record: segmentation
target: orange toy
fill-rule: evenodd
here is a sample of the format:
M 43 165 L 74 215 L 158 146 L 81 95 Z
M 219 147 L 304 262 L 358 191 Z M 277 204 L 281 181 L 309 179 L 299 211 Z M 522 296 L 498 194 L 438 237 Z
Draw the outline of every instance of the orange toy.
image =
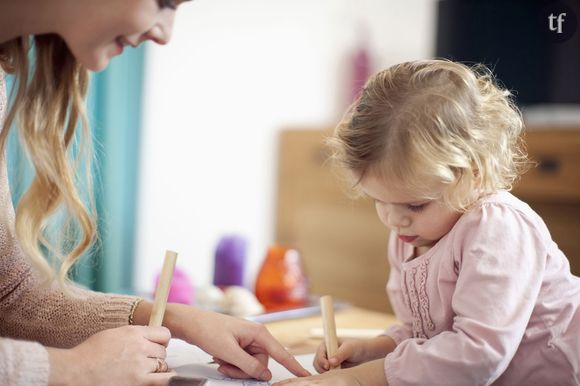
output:
M 308 284 L 300 259 L 300 253 L 296 250 L 277 245 L 274 245 L 269 248 L 264 262 L 259 272 L 256 282 L 256 297 L 263 304 L 267 311 L 272 311 L 300 307 L 306 305 L 308 300 Z

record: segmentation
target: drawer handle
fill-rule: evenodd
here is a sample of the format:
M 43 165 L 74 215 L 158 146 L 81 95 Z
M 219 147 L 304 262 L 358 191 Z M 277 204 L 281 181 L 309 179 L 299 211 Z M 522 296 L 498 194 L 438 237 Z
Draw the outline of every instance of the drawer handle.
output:
M 553 174 L 557 173 L 560 169 L 560 163 L 558 159 L 554 158 L 547 158 L 539 160 L 538 167 L 538 171 L 543 174 Z

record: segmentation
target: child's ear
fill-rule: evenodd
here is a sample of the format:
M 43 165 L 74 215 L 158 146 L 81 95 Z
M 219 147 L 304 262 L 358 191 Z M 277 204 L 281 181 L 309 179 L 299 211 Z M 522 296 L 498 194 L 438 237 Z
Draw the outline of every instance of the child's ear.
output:
M 484 184 L 483 179 L 478 169 L 473 169 L 473 194 L 472 201 L 475 201 L 479 199 L 485 190 L 484 188 Z
M 478 169 L 476 168 L 473 169 L 474 186 L 478 188 L 481 188 L 482 184 L 482 181 L 480 173 Z

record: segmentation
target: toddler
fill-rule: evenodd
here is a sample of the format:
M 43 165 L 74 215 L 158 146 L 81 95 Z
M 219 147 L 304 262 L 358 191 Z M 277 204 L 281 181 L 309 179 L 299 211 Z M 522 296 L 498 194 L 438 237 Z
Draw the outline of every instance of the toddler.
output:
M 571 274 L 568 260 L 555 243 L 542 219 L 526 204 L 508 192 L 528 163 L 520 136 L 523 129 L 521 115 L 513 103 L 509 92 L 496 85 L 490 72 L 482 66 L 470 68 L 462 64 L 441 60 L 425 60 L 395 65 L 373 76 L 335 131 L 331 141 L 335 157 L 352 178 L 357 189 L 374 201 L 379 218 L 390 231 L 389 250 L 390 275 L 386 289 L 400 324 L 373 339 L 341 341 L 338 352 L 327 360 L 323 345 L 317 352 L 314 365 L 321 375 L 284 381 L 276 385 L 391 385 L 510 385 L 580 385 L 580 279 Z M 336 365 L 341 365 L 342 369 L 326 371 Z

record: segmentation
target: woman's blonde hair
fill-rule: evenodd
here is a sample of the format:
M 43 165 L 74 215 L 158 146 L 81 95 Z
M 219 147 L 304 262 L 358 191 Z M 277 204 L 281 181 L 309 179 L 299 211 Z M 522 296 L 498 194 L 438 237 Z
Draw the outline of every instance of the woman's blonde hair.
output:
M 19 131 L 19 138 L 29 157 L 35 172 L 33 181 L 21 198 L 16 211 L 16 235 L 24 252 L 48 281 L 56 277 L 63 288 L 68 281 L 68 272 L 78 258 L 91 244 L 95 235 L 96 226 L 93 213 L 87 207 L 95 209 L 89 192 L 89 206 L 85 204 L 77 188 L 76 166 L 72 161 L 72 148 L 79 147 L 77 154 L 86 153 L 91 143 L 85 110 L 85 101 L 89 80 L 89 72 L 79 64 L 61 38 L 55 35 L 25 36 L 0 44 L 0 64 L 5 71 L 14 75 L 16 80 L 12 95 L 11 106 L 8 111 L 0 135 L 0 151 L 5 151 L 9 130 L 15 122 Z M 75 230 L 76 239 L 67 243 L 56 243 L 47 235 L 49 219 L 58 213 L 63 207 L 69 218 L 68 224 Z M 79 144 L 75 143 L 80 139 L 75 134 L 78 125 L 83 129 Z M 86 189 L 90 192 L 90 172 L 85 175 L 87 182 Z M 84 165 L 90 171 L 90 157 L 86 157 Z M 47 260 L 47 256 L 56 257 L 52 263 Z M 35 58 L 34 64 L 28 59 L 32 54 Z
M 375 173 L 386 181 L 426 199 L 442 199 L 450 208 L 464 211 L 478 196 L 510 188 L 527 166 L 527 156 L 520 135 L 523 129 L 521 114 L 511 98 L 511 93 L 495 84 L 492 73 L 482 65 L 472 67 L 445 60 L 424 60 L 397 64 L 374 75 L 366 84 L 359 98 L 354 102 L 338 125 L 329 143 L 333 150 L 333 157 L 347 172 L 355 187 L 367 173 Z

